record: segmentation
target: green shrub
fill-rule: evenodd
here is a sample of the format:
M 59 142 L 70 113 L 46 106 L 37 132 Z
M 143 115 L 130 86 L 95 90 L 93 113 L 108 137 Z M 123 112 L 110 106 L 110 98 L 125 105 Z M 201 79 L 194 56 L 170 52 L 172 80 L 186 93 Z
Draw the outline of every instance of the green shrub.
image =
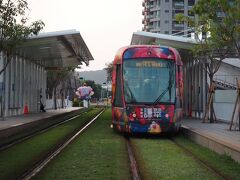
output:
M 73 100 L 73 105 L 71 106 L 75 107 L 79 107 L 83 106 L 83 101 L 76 99 Z

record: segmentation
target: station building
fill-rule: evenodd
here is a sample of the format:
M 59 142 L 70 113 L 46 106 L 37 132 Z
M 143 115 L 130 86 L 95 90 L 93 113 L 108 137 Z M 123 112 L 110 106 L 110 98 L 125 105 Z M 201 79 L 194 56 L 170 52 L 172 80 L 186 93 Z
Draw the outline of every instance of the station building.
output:
M 9 60 L 9 63 L 5 71 L 0 76 L 0 111 L 1 117 L 19 115 L 23 114 L 26 107 L 30 113 L 40 112 L 40 97 L 42 97 L 42 101 L 46 102 L 46 94 L 47 70 L 59 70 L 68 67 L 75 67 L 84 63 L 88 65 L 90 60 L 94 60 L 90 52 L 79 31 L 73 30 L 67 30 L 65 31 L 61 31 L 45 33 L 41 33 L 37 36 L 30 37 L 22 44 L 16 48 L 16 53 L 12 55 L 10 61 L 3 52 L 0 55 L 0 69 L 2 69 Z
M 138 31 L 133 33 L 131 43 L 132 45 L 149 44 L 156 44 L 173 47 L 179 51 L 183 64 L 184 95 L 184 102 L 183 107 L 185 116 L 189 116 L 198 117 L 202 118 L 205 113 L 208 94 L 209 78 L 207 74 L 206 67 L 196 59 L 193 58 L 190 52 L 192 48 L 197 42 L 196 40 L 189 38 L 177 36 L 147 32 L 142 31 Z M 215 75 L 213 79 L 217 86 L 214 96 L 214 108 L 217 119 L 220 119 L 226 121 L 230 121 L 233 111 L 237 93 L 236 91 L 237 87 L 236 82 L 236 78 L 240 79 L 240 63 L 239 59 L 232 57 L 224 59 L 218 71 Z

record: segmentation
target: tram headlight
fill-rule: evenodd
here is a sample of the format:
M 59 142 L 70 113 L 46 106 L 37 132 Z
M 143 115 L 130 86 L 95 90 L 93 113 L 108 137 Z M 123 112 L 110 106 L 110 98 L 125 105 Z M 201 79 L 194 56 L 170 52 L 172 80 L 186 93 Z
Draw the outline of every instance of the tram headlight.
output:
M 169 118 L 169 114 L 166 113 L 165 116 L 165 118 Z
M 134 113 L 132 114 L 133 118 L 136 118 L 136 113 Z
M 134 121 L 137 116 L 135 112 L 131 112 L 129 116 L 128 117 L 130 121 Z

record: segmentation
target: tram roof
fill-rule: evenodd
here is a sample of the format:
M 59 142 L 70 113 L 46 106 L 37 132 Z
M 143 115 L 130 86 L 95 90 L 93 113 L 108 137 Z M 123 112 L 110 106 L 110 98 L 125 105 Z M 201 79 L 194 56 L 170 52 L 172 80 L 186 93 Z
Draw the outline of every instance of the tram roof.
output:
M 192 49 L 194 44 L 197 44 L 196 40 L 189 38 L 177 36 L 163 34 L 140 31 L 137 31 L 139 32 L 134 32 L 132 36 L 131 45 L 147 44 L 156 43 L 157 43 L 164 46 L 169 46 L 175 48 L 179 50 L 190 50 Z
M 79 31 L 73 30 L 64 30 L 66 31 L 61 31 L 42 33 L 36 36 L 29 37 L 24 43 L 17 47 L 17 51 L 25 57 L 38 64 L 40 64 L 50 69 L 53 68 L 58 68 L 71 67 L 80 65 L 84 63 L 88 65 L 90 60 L 93 60 L 93 57 L 82 37 Z

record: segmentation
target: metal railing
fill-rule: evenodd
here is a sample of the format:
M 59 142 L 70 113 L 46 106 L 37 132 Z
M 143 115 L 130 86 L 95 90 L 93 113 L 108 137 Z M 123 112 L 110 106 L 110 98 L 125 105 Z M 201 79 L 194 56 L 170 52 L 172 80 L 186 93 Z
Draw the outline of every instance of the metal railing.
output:
M 240 75 L 215 75 L 213 79 L 216 84 L 221 86 L 222 88 L 231 89 L 237 89 L 236 81 L 237 77 L 239 80 L 240 76 Z

